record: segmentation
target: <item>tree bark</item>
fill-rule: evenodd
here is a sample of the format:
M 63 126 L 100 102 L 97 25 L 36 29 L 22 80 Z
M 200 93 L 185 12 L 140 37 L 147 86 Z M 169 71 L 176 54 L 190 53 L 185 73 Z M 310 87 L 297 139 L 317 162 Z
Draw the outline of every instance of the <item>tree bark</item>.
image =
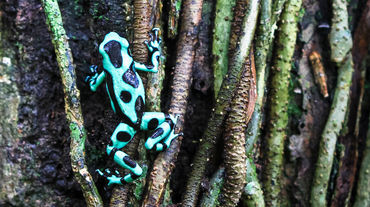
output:
M 195 46 L 197 42 L 198 29 L 201 18 L 202 5 L 203 0 L 187 0 L 183 1 L 184 7 L 182 19 L 182 26 L 180 30 L 177 52 L 176 64 L 172 86 L 172 95 L 169 109 L 169 113 L 175 116 L 179 116 L 175 131 L 176 133 L 180 133 L 183 131 L 184 119 L 189 91 L 192 80 L 191 81 L 192 73 L 192 67 L 194 59 Z M 173 169 L 181 144 L 182 135 L 175 140 L 172 143 L 169 149 L 159 155 L 155 160 L 152 172 L 150 174 L 148 184 L 148 191 L 143 202 L 142 206 L 158 206 L 165 190 L 165 187 L 169 177 Z
M 80 103 L 80 93 L 78 88 L 77 90 L 76 80 L 76 76 L 71 52 L 65 30 L 64 29 L 61 15 L 58 4 L 56 0 L 42 0 L 42 2 L 46 17 L 46 22 L 49 28 L 52 38 L 52 42 L 54 46 L 61 75 L 63 84 L 66 117 L 69 125 L 71 141 L 71 150 L 70 152 L 72 168 L 77 180 L 81 186 L 87 206 L 103 206 L 103 203 L 92 178 L 85 163 L 85 141 L 87 136 L 82 115 Z
M 269 120 L 267 128 L 266 142 L 266 165 L 264 169 L 264 185 L 266 205 L 269 206 L 280 206 L 281 179 L 283 162 L 283 157 L 284 141 L 286 137 L 286 133 L 285 131 L 288 124 L 288 113 L 287 109 L 289 98 L 289 93 L 288 89 L 290 76 L 291 64 L 291 60 L 295 47 L 298 28 L 297 30 L 298 13 L 301 7 L 302 1 L 300 0 L 288 0 L 283 11 L 281 19 L 281 28 L 278 35 L 277 48 L 274 64 L 272 68 L 271 81 L 270 105 L 269 112 Z

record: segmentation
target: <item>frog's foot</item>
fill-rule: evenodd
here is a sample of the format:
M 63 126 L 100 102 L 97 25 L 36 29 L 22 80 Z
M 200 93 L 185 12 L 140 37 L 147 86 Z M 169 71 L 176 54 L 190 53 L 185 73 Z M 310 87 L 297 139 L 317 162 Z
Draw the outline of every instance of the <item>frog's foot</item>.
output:
M 154 53 L 155 51 L 159 51 L 160 49 L 160 45 L 162 40 L 161 39 L 158 34 L 159 34 L 159 28 L 153 28 L 151 32 L 149 33 L 150 39 L 149 43 L 146 39 L 144 42 L 147 46 L 150 52 Z
M 172 129 L 170 133 L 166 138 L 155 145 L 154 148 L 157 151 L 163 151 L 167 149 L 171 144 L 173 140 L 179 136 L 183 136 L 183 134 L 182 132 L 177 134 L 175 134 L 175 130 L 177 122 L 179 116 L 176 116 L 174 122 L 174 127 Z
M 124 152 L 119 150 L 118 149 L 108 145 L 107 149 L 108 155 L 114 159 L 114 161 L 122 167 L 131 171 L 130 173 L 123 177 L 114 177 L 112 176 L 110 181 L 113 183 L 121 184 L 128 183 L 132 182 L 141 176 L 143 172 L 142 168 Z
M 183 136 L 183 133 L 182 132 L 177 134 L 175 134 L 174 129 L 173 129 L 168 137 L 162 141 L 158 143 L 154 146 L 154 150 L 159 151 L 163 151 L 167 149 L 168 149 L 171 144 L 173 140 L 179 136 Z
M 95 171 L 101 176 L 105 178 L 108 186 L 112 185 L 113 184 L 122 184 L 121 179 L 122 179 L 121 176 L 117 170 L 111 170 L 107 168 L 103 172 L 98 169 Z
M 99 75 L 97 71 L 98 66 L 94 65 L 91 65 L 89 69 L 89 71 L 90 75 L 88 76 L 86 76 L 85 81 L 87 83 L 93 83 L 93 84 L 95 83 L 98 76 Z
M 171 115 L 166 115 L 166 120 L 156 128 L 154 132 L 147 140 L 145 144 L 145 147 L 149 150 L 153 149 L 157 151 L 162 151 L 168 148 L 173 140 L 179 136 L 183 134 L 182 133 L 178 134 L 175 134 L 174 130 L 178 119 L 178 116 L 174 117 Z

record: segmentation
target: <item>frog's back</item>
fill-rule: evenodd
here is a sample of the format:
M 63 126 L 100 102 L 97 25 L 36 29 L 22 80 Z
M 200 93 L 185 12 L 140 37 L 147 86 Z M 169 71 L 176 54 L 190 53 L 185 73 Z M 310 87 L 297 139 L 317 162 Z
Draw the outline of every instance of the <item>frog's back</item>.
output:
M 115 33 L 108 33 L 101 44 L 99 50 L 103 57 L 103 63 L 104 71 L 106 74 L 106 86 L 113 110 L 123 119 L 135 126 L 140 124 L 141 118 L 144 111 L 145 101 L 145 95 L 142 80 L 134 68 L 134 62 L 132 58 L 128 53 L 128 41 L 120 37 Z
M 140 120 L 144 111 L 145 100 L 145 96 L 143 84 L 141 78 L 133 68 L 130 68 L 125 70 L 121 69 L 118 69 L 110 72 L 106 71 L 107 75 L 107 91 L 109 95 L 113 110 L 120 116 L 125 119 L 129 118 L 129 119 L 133 124 L 137 124 Z

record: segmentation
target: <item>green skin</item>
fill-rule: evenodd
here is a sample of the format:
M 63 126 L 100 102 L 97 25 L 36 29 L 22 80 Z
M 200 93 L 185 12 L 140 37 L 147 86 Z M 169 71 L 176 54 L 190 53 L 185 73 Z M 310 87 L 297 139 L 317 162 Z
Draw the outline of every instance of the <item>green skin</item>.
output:
M 154 28 L 150 43 L 145 41 L 150 53 L 151 65 L 147 65 L 135 62 L 129 53 L 129 42 L 124 38 L 120 37 L 117 33 L 113 32 L 106 35 L 104 40 L 99 47 L 99 51 L 103 58 L 103 70 L 100 74 L 96 72 L 96 67 L 92 67 L 93 77 L 86 77 L 92 91 L 96 91 L 97 87 L 102 84 L 105 79 L 106 83 L 106 88 L 114 112 L 122 118 L 122 123 L 119 124 L 111 136 L 111 140 L 106 149 L 109 157 L 122 167 L 132 172 L 123 177 L 115 170 L 114 171 L 107 169 L 103 171 L 97 170 L 99 174 L 107 179 L 108 185 L 129 183 L 141 176 L 143 171 L 141 167 L 124 152 L 121 149 L 127 145 L 132 139 L 138 130 L 154 130 L 152 135 L 148 138 L 145 144 L 146 149 L 151 150 L 162 151 L 168 148 L 173 140 L 180 135 L 173 132 L 177 121 L 177 117 L 159 112 L 144 112 L 145 100 L 145 96 L 144 87 L 141 79 L 136 70 L 151 72 L 157 72 L 158 68 L 160 52 L 160 40 L 158 37 L 158 29 Z

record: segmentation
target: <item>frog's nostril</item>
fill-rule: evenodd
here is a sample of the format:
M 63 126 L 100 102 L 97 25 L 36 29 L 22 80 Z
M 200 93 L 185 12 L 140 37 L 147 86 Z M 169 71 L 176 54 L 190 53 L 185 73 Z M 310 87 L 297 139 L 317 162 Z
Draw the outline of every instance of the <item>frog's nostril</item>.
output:
M 118 41 L 112 40 L 113 41 L 109 41 L 106 45 L 105 43 L 104 49 L 108 55 L 110 59 L 111 62 L 115 68 L 120 68 L 122 65 L 121 47 L 120 43 Z

